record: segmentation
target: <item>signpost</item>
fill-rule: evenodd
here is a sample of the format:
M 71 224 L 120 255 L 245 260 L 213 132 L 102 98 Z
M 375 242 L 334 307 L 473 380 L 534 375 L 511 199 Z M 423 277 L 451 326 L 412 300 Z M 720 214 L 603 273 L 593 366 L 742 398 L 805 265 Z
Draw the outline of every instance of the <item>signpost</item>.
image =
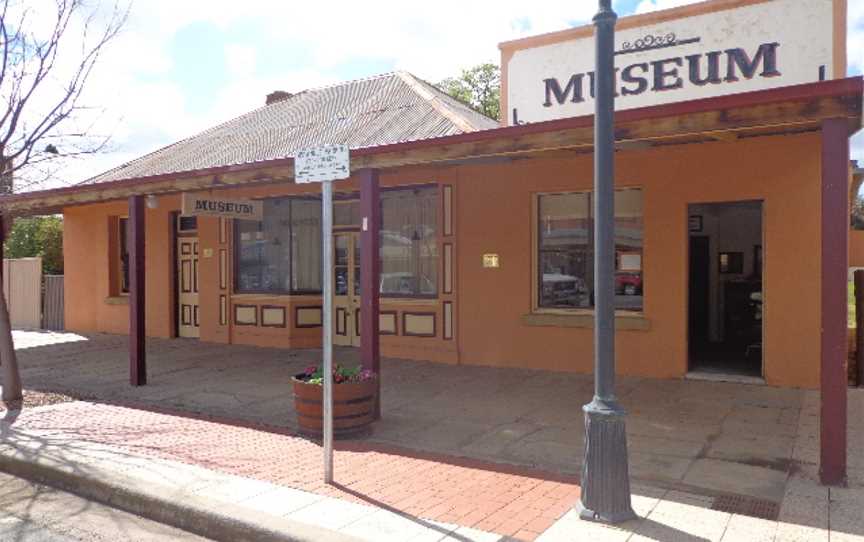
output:
M 323 437 L 324 459 L 324 482 L 330 484 L 333 480 L 333 353 L 332 281 L 333 273 L 333 228 L 332 181 L 350 177 L 349 150 L 346 145 L 326 145 L 299 151 L 295 157 L 295 182 L 300 183 L 322 182 L 322 247 L 323 343 Z

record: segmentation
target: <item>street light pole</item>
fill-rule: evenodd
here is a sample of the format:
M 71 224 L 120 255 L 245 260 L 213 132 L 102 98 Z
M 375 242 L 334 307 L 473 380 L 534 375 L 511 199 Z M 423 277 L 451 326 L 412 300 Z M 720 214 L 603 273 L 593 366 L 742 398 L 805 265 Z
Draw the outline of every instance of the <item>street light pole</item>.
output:
M 614 36 L 617 17 L 611 6 L 611 0 L 599 0 L 599 10 L 594 19 L 596 39 L 596 90 L 595 118 L 594 253 L 595 323 L 594 334 L 595 392 L 592 402 L 583 407 L 585 418 L 585 450 L 581 482 L 580 515 L 582 519 L 611 523 L 618 523 L 636 517 L 631 506 L 625 421 L 626 414 L 615 398 L 615 344 L 614 272 L 615 260 L 614 181 L 614 105 L 615 88 L 614 55 Z

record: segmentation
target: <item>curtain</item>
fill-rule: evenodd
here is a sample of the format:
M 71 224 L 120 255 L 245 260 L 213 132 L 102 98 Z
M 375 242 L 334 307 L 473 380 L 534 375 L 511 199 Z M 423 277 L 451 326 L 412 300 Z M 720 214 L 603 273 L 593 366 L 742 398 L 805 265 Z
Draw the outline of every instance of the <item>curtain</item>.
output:
M 419 296 L 437 296 L 438 249 L 437 244 L 437 224 L 438 192 L 437 187 L 425 187 L 382 191 L 381 261 L 381 294 L 410 297 Z
M 306 200 L 294 199 L 291 204 L 291 219 L 293 263 L 292 274 L 292 291 L 302 292 L 304 291 L 317 292 L 322 290 L 322 241 L 321 202 L 317 200 Z

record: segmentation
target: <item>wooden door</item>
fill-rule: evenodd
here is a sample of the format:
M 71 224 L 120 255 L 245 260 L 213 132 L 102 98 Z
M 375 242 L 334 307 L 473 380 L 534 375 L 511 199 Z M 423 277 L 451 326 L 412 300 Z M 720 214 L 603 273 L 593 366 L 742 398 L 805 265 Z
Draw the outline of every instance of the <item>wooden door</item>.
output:
M 178 246 L 177 250 L 178 294 L 178 331 L 180 337 L 191 337 L 196 338 L 200 336 L 199 323 L 198 266 L 199 262 L 199 243 L 197 237 L 181 237 L 177 239 Z
M 334 277 L 333 292 L 334 344 L 342 346 L 360 346 L 360 339 L 359 321 L 360 315 L 360 241 L 359 234 L 355 232 L 334 233 Z
M 690 236 L 689 294 L 689 338 L 690 352 L 691 358 L 697 350 L 704 347 L 708 342 L 709 335 L 710 287 L 710 245 L 708 236 Z

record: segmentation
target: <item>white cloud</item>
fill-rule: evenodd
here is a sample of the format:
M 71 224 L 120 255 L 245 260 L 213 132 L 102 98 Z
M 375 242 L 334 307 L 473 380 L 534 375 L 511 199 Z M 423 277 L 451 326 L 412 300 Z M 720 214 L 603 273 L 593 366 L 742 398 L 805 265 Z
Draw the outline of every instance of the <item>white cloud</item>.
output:
M 396 0 L 377 0 L 374 4 L 343 1 L 329 3 L 215 0 L 203 1 L 150 0 L 135 3 L 126 29 L 103 58 L 87 90 L 87 103 L 98 104 L 105 112 L 98 125 L 104 132 L 113 134 L 114 153 L 98 159 L 76 160 L 63 173 L 64 182 L 76 182 L 130 159 L 261 106 L 267 93 L 278 88 L 293 91 L 338 82 L 334 74 L 338 67 L 376 59 L 389 59 L 396 69 L 405 69 L 433 82 L 457 73 L 463 68 L 500 58 L 497 43 L 517 37 L 565 28 L 575 21 L 588 21 L 597 7 L 593 3 L 552 0 L 541 9 L 519 0 L 503 0 L 491 9 L 487 3 L 444 0 L 421 10 Z M 169 48 L 176 33 L 190 25 L 205 22 L 237 36 L 223 48 L 229 83 L 209 90 L 206 97 L 192 95 L 169 77 L 173 64 Z M 270 49 L 293 53 L 298 47 L 312 59 L 307 67 L 287 69 L 283 74 L 262 76 L 256 72 L 262 52 L 243 40 L 243 34 L 234 31 L 243 24 L 252 26 Z M 207 111 L 191 114 L 193 100 L 213 102 Z
M 636 9 L 636 13 L 640 14 L 663 9 L 668 9 L 694 3 L 700 0 L 641 0 Z
M 275 89 L 295 91 L 336 82 L 339 68 L 383 60 L 433 82 L 480 62 L 499 60 L 498 43 L 514 38 L 562 29 L 578 22 L 588 22 L 598 7 L 594 1 L 549 0 L 542 5 L 522 0 L 501 0 L 491 7 L 488 3 L 443 0 L 421 7 L 395 0 L 315 2 L 274 2 L 270 0 L 150 0 L 135 3 L 126 29 L 103 57 L 87 91 L 87 103 L 99 105 L 104 111 L 96 126 L 101 133 L 113 133 L 115 153 L 73 162 L 63 175 L 65 182 L 80 180 L 262 105 L 266 94 Z M 196 23 L 209 23 L 232 37 L 222 48 L 229 82 L 206 89 L 207 96 L 196 95 L 173 79 L 174 62 L 170 49 L 178 32 Z M 851 0 L 849 7 L 850 26 L 848 47 L 851 68 L 864 69 L 864 0 Z M 261 75 L 266 54 L 283 52 L 287 58 L 300 51 L 310 61 L 303 66 L 287 65 L 283 73 Z M 640 13 L 692 3 L 696 0 L 641 0 L 636 9 Z M 854 156 L 864 160 L 864 138 L 854 143 Z M 267 43 L 265 51 L 248 40 L 249 28 L 254 28 L 257 43 Z M 210 104 L 202 112 L 202 102 Z
M 253 76 L 255 72 L 256 54 L 255 48 L 247 45 L 230 43 L 224 46 L 224 52 L 228 74 L 232 78 L 244 78 Z

